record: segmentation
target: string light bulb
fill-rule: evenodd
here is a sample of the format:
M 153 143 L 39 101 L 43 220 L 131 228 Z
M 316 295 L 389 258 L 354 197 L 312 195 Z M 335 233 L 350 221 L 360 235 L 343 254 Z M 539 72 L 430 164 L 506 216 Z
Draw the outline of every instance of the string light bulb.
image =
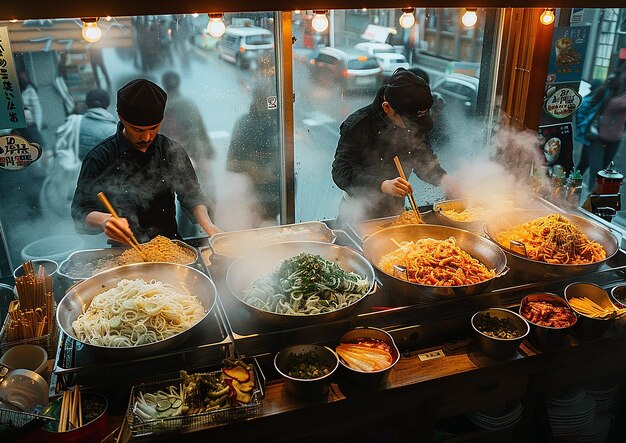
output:
M 98 17 L 94 18 L 82 18 L 83 24 L 82 31 L 81 33 L 84 40 L 90 43 L 93 43 L 99 41 L 102 35 L 102 32 L 98 26 Z
M 211 13 L 209 16 L 209 20 L 207 28 L 207 32 L 214 37 L 220 37 L 224 34 L 225 30 L 225 25 L 222 18 L 224 14 L 220 13 L 214 13 L 216 14 Z
M 192 13 L 191 16 L 192 14 L 192 18 L 197 18 L 199 15 L 199 13 Z
M 329 24 L 328 18 L 327 18 L 325 10 L 315 10 L 314 13 L 314 17 L 311 23 L 313 29 L 317 32 L 324 32 L 328 28 Z
M 107 21 L 111 21 L 112 19 L 112 17 L 110 16 L 106 16 L 105 19 Z
M 540 20 L 543 25 L 549 25 L 553 23 L 555 19 L 554 9 L 550 8 L 546 8 L 542 14 L 541 15 Z
M 399 20 L 400 25 L 404 28 L 411 28 L 414 26 L 415 22 L 414 8 L 403 8 L 402 10 L 403 14 L 401 16 Z
M 301 10 L 297 9 L 292 12 L 295 14 L 301 14 Z
M 467 8 L 463 16 L 462 17 L 462 23 L 467 27 L 472 27 L 476 24 L 478 20 L 477 13 L 477 9 L 475 8 Z

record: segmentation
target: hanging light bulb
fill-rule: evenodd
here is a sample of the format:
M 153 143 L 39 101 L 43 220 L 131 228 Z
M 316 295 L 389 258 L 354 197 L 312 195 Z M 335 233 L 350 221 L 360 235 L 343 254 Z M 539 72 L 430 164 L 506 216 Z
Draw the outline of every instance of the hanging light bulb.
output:
M 328 28 L 329 24 L 328 18 L 327 18 L 325 10 L 317 10 L 313 13 L 315 14 L 311 24 L 313 28 L 316 32 L 324 32 Z
M 403 14 L 401 16 L 399 20 L 400 25 L 404 28 L 410 28 L 414 26 L 415 22 L 414 8 L 403 8 L 402 10 Z
M 199 15 L 199 13 L 192 13 L 191 16 L 192 14 L 192 18 L 197 18 Z
M 112 17 L 110 16 L 106 16 L 105 19 L 107 21 L 111 21 L 112 19 Z
M 11 23 L 15 23 L 19 21 L 16 19 L 11 19 L 10 21 Z
M 300 14 L 301 12 L 301 10 L 297 9 L 292 12 L 295 14 Z
M 207 31 L 211 36 L 216 37 L 220 37 L 224 34 L 225 30 L 225 25 L 222 18 L 224 14 L 220 13 L 213 14 L 209 14 L 209 22 L 207 27 Z
M 553 23 L 555 19 L 554 9 L 550 8 L 546 8 L 542 14 L 541 15 L 540 20 L 543 25 L 549 25 Z
M 466 11 L 462 17 L 462 23 L 467 27 L 472 27 L 476 24 L 478 19 L 477 14 L 477 9 L 475 8 L 466 8 Z
M 102 32 L 98 26 L 97 22 L 99 18 L 82 18 L 81 20 L 83 21 L 82 34 L 83 39 L 88 42 L 91 43 L 97 42 L 102 37 Z

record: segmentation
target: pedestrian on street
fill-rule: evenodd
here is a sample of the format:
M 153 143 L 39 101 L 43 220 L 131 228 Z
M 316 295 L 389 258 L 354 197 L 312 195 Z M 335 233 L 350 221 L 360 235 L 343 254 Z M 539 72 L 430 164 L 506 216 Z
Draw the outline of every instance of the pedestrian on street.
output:
M 354 112 L 340 126 L 340 137 L 332 166 L 332 177 L 337 186 L 345 192 L 340 204 L 338 219 L 342 222 L 395 215 L 404 211 L 404 198 L 413 192 L 410 182 L 399 177 L 393 158 L 398 155 L 407 176 L 413 170 L 419 178 L 433 185 L 440 185 L 447 173 L 441 166 L 430 144 L 428 134 L 434 126 L 429 112 L 434 100 L 427 82 L 412 72 L 399 68 L 392 76 L 389 83 L 378 90 L 373 103 Z M 455 182 L 448 178 L 446 185 L 450 187 Z
M 81 162 L 90 150 L 99 143 L 116 132 L 117 124 L 117 120 L 107 109 L 110 104 L 110 100 L 109 93 L 103 89 L 95 89 L 90 91 L 86 95 L 86 105 L 88 109 L 83 115 L 80 125 L 79 140 L 79 150 L 78 155 Z
M 589 167 L 589 174 L 587 184 L 589 193 L 592 193 L 595 187 L 596 176 L 598 172 L 606 167 L 614 158 L 618 150 L 626 129 L 626 65 L 623 65 L 617 72 L 591 93 L 589 104 L 586 108 L 595 109 L 594 114 L 585 116 L 577 112 L 577 125 L 584 123 L 586 129 L 582 131 L 583 143 L 581 157 L 577 168 L 583 173 Z
M 173 71 L 167 71 L 163 75 L 161 80 L 168 97 L 161 128 L 161 133 L 184 146 L 197 173 L 202 190 L 207 199 L 206 204 L 212 217 L 211 209 L 215 206 L 216 195 L 213 168 L 215 156 L 215 150 L 207 132 L 201 113 L 196 103 L 191 99 L 183 95 L 180 91 L 181 76 Z M 196 236 L 197 234 L 189 220 L 184 214 L 179 214 L 179 226 L 184 237 Z
M 145 242 L 159 235 L 171 238 L 180 238 L 176 217 L 175 197 L 210 236 L 221 230 L 211 222 L 196 174 L 189 158 L 182 146 L 159 132 L 167 99 L 167 93 L 153 82 L 145 79 L 135 79 L 124 86 L 117 92 L 117 110 L 120 121 L 116 133 L 93 148 L 83 161 L 72 205 L 72 216 L 77 232 L 85 234 L 105 233 L 113 242 L 126 243 L 133 233 L 140 242 Z M 108 213 L 97 197 L 98 192 L 104 192 L 121 218 L 114 218 Z

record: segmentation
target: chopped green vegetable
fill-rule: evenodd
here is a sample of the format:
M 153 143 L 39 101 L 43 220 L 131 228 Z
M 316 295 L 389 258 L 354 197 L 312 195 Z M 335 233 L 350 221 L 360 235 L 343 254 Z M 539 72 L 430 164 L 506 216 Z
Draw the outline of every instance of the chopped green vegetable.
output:
M 507 339 L 513 339 L 520 336 L 520 332 L 511 319 L 507 317 L 504 318 L 494 317 L 488 314 L 484 314 L 477 317 L 476 328 L 481 332 L 494 338 Z
M 288 374 L 290 377 L 302 379 L 311 379 L 323 377 L 329 373 L 331 368 L 329 366 L 322 363 L 313 351 L 307 351 L 309 352 L 297 353 L 298 354 L 293 353 L 288 355 L 287 366 Z

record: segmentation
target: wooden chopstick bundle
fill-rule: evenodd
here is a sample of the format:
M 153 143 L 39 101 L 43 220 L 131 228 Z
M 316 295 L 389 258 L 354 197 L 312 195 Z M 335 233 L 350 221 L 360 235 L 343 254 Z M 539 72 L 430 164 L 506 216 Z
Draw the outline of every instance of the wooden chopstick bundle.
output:
M 417 220 L 421 222 L 422 219 L 417 206 L 412 192 L 408 196 L 409 201 L 414 212 L 417 218 Z M 399 159 L 397 155 L 394 158 L 394 162 L 398 171 L 400 177 L 405 180 L 408 181 L 406 177 Z
M 61 406 L 61 410 L 58 427 L 58 432 L 65 432 L 83 426 L 82 411 L 82 398 L 80 390 L 78 386 L 75 386 L 73 390 L 67 390 L 63 392 Z

